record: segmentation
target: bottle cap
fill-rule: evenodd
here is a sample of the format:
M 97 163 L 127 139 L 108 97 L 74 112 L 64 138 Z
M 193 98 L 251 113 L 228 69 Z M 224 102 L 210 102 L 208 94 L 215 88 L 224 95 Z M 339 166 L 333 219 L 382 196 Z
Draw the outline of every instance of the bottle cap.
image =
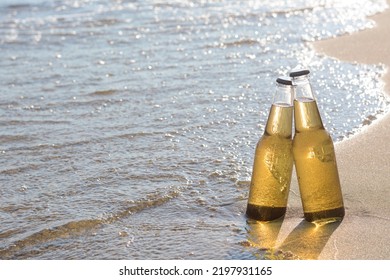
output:
M 296 68 L 292 70 L 289 74 L 289 76 L 294 78 L 295 77 L 303 76 L 306 75 L 310 74 L 310 70 L 306 68 Z
M 292 80 L 290 77 L 282 76 L 283 77 L 278 77 L 276 81 L 277 83 L 285 85 L 293 85 Z

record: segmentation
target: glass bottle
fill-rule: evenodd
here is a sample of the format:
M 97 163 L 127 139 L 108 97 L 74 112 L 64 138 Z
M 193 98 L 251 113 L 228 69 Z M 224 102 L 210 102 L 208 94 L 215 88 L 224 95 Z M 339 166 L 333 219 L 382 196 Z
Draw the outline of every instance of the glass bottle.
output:
M 306 69 L 300 69 L 290 72 L 290 75 L 296 88 L 294 103 L 295 134 L 293 140 L 293 152 L 295 165 L 304 214 L 305 219 L 310 222 L 321 223 L 331 222 L 341 220 L 345 213 L 334 147 L 333 142 L 331 137 L 324 127 L 322 121 L 309 79 L 310 70 Z
M 258 142 L 256 147 L 251 181 L 246 213 L 249 218 L 261 221 L 270 221 L 281 217 L 285 214 L 290 186 L 293 165 L 292 144 L 292 127 L 293 101 L 294 90 L 291 78 L 287 77 L 279 77 L 276 81 L 276 91 L 274 95 L 274 99 L 269 114 L 264 133 Z

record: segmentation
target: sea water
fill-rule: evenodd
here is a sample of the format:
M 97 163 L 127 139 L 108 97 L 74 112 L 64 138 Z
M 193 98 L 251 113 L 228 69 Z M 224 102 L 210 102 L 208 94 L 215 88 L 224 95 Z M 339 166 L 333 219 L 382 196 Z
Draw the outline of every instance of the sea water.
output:
M 264 251 L 247 246 L 248 233 L 245 212 L 255 144 L 263 132 L 277 77 L 285 74 L 298 64 L 308 65 L 312 71 L 312 81 L 325 126 L 335 141 L 342 141 L 387 110 L 389 102 L 383 95 L 381 77 L 385 70 L 384 65 L 363 65 L 346 63 L 317 54 L 309 47 L 308 42 L 373 27 L 374 23 L 365 17 L 386 9 L 386 1 L 324 1 L 146 0 L 1 0 L 0 9 L 0 259 L 241 259 L 266 258 Z

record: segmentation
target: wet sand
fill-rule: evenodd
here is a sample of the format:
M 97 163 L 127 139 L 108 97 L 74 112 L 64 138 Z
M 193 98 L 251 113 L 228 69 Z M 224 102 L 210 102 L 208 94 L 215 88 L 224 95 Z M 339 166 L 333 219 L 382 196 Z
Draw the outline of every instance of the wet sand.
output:
M 280 228 L 272 230 L 278 235 L 276 244 L 264 244 L 264 245 L 278 248 L 280 252 L 305 259 L 335 259 L 352 260 L 356 259 L 365 260 L 390 259 L 390 252 L 388 248 L 390 241 L 390 141 L 390 115 L 389 113 L 373 121 L 371 125 L 367 126 L 357 135 L 336 144 L 336 154 L 346 210 L 346 216 L 341 223 L 327 225 L 323 227 L 315 227 L 299 218 L 299 213 L 302 212 L 296 178 L 292 182 L 289 210 Z M 389 70 L 390 64 L 390 8 L 381 13 L 370 18 L 376 22 L 376 27 L 356 33 L 313 43 L 313 47 L 320 53 L 342 60 L 359 63 L 370 64 L 384 64 Z M 384 77 L 386 94 L 390 96 L 390 72 L 388 69 Z

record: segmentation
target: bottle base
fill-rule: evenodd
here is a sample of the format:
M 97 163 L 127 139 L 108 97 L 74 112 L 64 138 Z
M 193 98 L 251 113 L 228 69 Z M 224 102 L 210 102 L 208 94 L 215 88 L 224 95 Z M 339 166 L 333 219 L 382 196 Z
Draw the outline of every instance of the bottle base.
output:
M 286 212 L 286 207 L 275 207 L 261 206 L 250 204 L 247 205 L 246 216 L 249 218 L 260 221 L 270 221 L 275 220 L 283 216 Z
M 306 221 L 318 224 L 324 224 L 341 221 L 345 215 L 345 211 L 344 207 L 340 207 L 338 208 L 315 212 L 305 212 L 304 215 Z

